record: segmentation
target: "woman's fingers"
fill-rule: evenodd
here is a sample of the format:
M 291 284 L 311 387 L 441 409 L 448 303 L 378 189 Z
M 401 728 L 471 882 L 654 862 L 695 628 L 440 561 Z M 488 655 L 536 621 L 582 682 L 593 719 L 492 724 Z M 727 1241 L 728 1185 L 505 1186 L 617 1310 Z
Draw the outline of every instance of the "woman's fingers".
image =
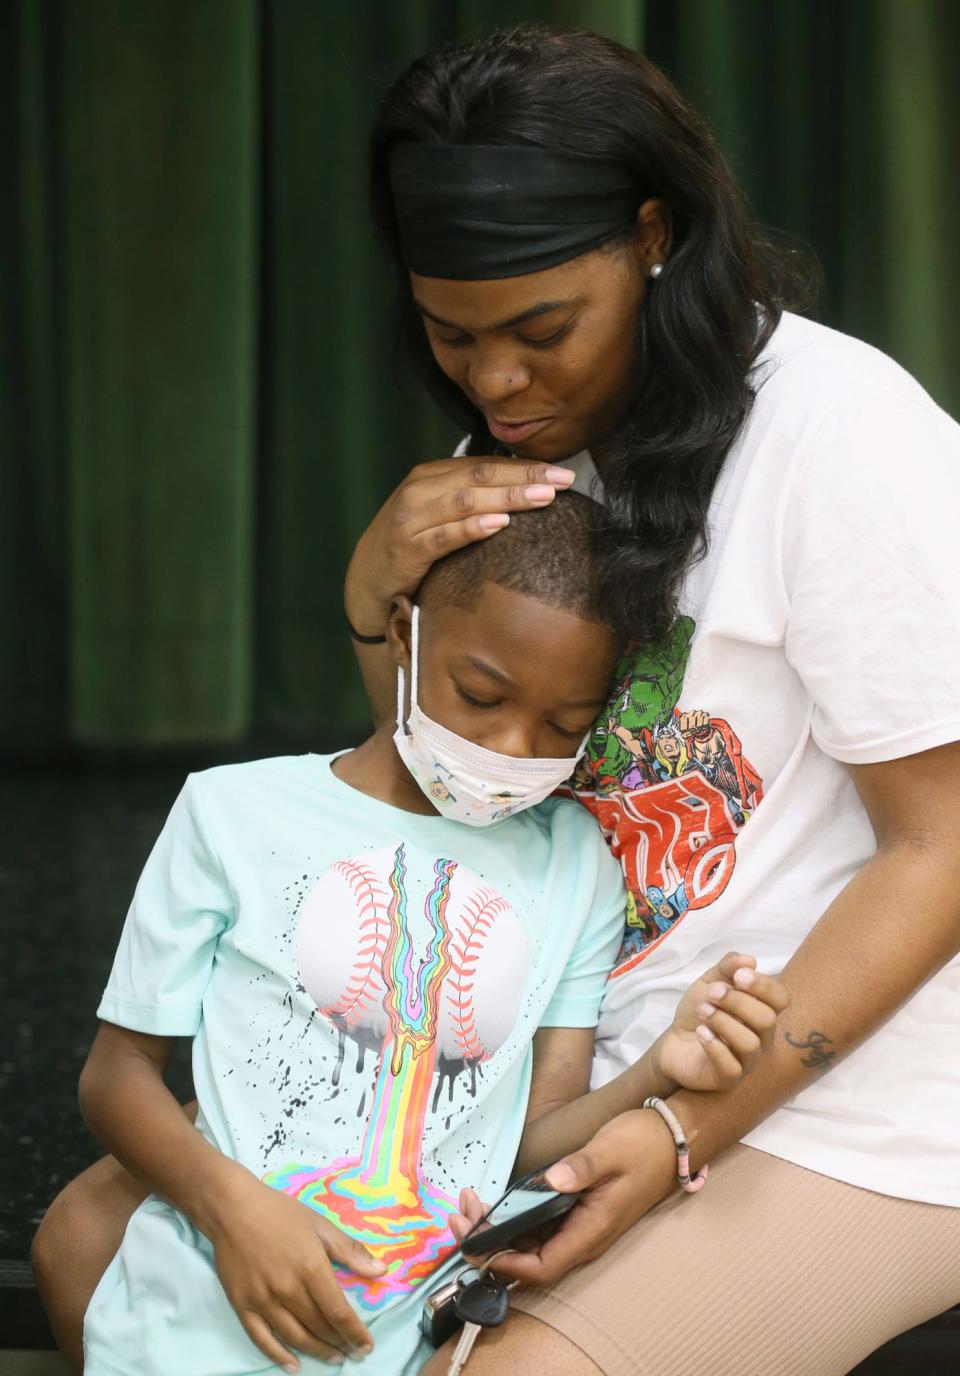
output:
M 501 512 L 472 517 L 467 520 L 452 521 L 429 528 L 410 538 L 410 552 L 419 566 L 428 569 L 432 563 L 449 554 L 468 545 L 488 538 L 509 524 L 510 516 Z
M 488 1206 L 483 1202 L 472 1188 L 466 1187 L 461 1190 L 459 1201 L 461 1211 L 472 1224 L 478 1222 L 488 1211 Z
M 487 1230 L 491 1225 L 485 1221 L 489 1209 L 472 1189 L 468 1187 L 461 1190 L 459 1198 L 460 1212 L 450 1216 L 450 1228 L 459 1244 L 467 1235 L 473 1233 L 475 1229 L 479 1232 Z
M 490 537 L 509 524 L 511 511 L 541 508 L 553 501 L 556 490 L 550 486 L 532 486 L 527 488 L 491 489 L 457 489 L 432 499 L 422 506 L 414 501 L 398 507 L 395 518 L 391 563 L 398 571 L 408 566 L 416 570 L 416 580 L 420 579 L 435 561 L 465 546 Z
M 408 481 L 454 474 L 466 479 L 469 485 L 477 487 L 493 487 L 520 484 L 549 484 L 559 488 L 568 487 L 575 481 L 576 475 L 574 471 L 561 465 L 553 465 L 497 456 L 461 456 L 422 463 L 411 470 Z
M 608 1189 L 624 1167 L 626 1153 L 612 1134 L 605 1140 L 603 1132 L 582 1149 L 564 1158 L 547 1172 L 548 1184 L 562 1192 L 580 1190 L 584 1192 L 576 1205 L 561 1221 L 556 1231 L 534 1251 L 510 1251 L 497 1259 L 496 1268 L 498 1276 L 540 1286 L 552 1283 L 574 1266 L 600 1256 L 619 1231 L 625 1231 L 633 1219 L 625 1198 L 617 1198 L 618 1191 Z M 614 1125 L 636 1116 L 629 1113 L 614 1121 Z
M 478 459 L 459 461 L 452 465 L 423 465 L 416 469 L 397 491 L 392 515 L 394 524 L 410 537 L 449 523 L 548 505 L 557 492 L 569 486 L 575 476 L 571 470 L 541 465 Z
M 548 1183 L 562 1191 L 583 1190 L 578 1202 L 560 1222 L 556 1231 L 532 1253 L 509 1252 L 496 1260 L 496 1275 L 537 1285 L 550 1284 L 574 1266 L 595 1258 L 666 1194 L 676 1171 L 676 1149 L 659 1116 L 648 1110 L 636 1110 L 617 1116 L 581 1149 L 547 1170 Z
M 347 613 L 356 626 L 375 627 L 386 618 L 391 598 L 398 593 L 413 594 L 434 561 L 446 554 L 494 534 L 509 522 L 509 512 L 547 506 L 558 491 L 569 487 L 576 478 L 572 469 L 503 458 L 463 457 L 418 465 L 389 497 L 359 541 L 350 564 L 345 587 Z
M 457 486 L 446 486 L 435 492 L 412 489 L 398 505 L 394 518 L 396 537 L 424 544 L 427 552 L 439 558 L 440 539 L 436 532 L 450 526 L 468 525 L 474 539 L 494 530 L 493 517 L 508 517 L 510 512 L 540 508 L 548 505 L 554 500 L 557 490 L 554 486 L 542 484 L 491 488 L 478 488 L 460 484 L 458 476 L 454 475 Z M 507 524 L 507 520 L 500 520 L 500 526 Z
M 458 1212 L 454 1212 L 448 1218 L 448 1225 L 451 1233 L 458 1244 L 460 1243 L 473 1226 L 463 1214 Z

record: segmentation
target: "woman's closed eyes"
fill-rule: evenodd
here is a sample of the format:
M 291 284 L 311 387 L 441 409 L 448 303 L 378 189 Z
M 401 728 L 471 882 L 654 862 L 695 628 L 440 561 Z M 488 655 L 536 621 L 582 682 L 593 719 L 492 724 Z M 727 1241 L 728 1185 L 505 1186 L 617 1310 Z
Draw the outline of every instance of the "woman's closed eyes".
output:
M 551 334 L 542 338 L 534 339 L 522 336 L 516 336 L 518 342 L 534 348 L 542 349 L 550 347 L 560 342 L 570 332 L 573 322 L 568 322 Z M 434 332 L 434 341 L 452 348 L 462 348 L 473 342 L 473 337 L 468 334 L 464 334 L 452 337 L 446 337 Z

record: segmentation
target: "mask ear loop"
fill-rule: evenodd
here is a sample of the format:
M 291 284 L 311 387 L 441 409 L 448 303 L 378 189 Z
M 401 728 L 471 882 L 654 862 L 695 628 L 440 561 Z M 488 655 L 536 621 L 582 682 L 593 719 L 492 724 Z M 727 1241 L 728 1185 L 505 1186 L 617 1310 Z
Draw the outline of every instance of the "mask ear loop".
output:
M 405 732 L 405 672 L 402 665 L 397 665 L 397 694 L 396 723 L 397 727 L 401 732 Z
M 418 704 L 418 677 L 419 655 L 419 606 L 415 605 L 412 612 L 411 628 L 411 712 Z
M 419 641 L 418 630 L 419 608 L 414 605 L 411 621 L 411 688 L 410 711 L 417 700 Z M 397 727 L 405 734 L 409 734 L 407 723 L 408 715 L 406 700 L 406 674 L 402 665 L 398 665 L 397 684 L 397 704 L 396 719 Z

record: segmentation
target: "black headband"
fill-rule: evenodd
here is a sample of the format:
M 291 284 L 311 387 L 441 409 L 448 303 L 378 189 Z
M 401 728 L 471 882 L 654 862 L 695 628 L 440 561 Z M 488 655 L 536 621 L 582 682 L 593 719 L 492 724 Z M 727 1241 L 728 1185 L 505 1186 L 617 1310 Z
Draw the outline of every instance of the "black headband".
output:
M 536 272 L 571 259 L 603 244 L 635 222 L 637 208 L 645 198 L 632 178 L 614 163 L 559 154 L 527 145 L 493 146 L 404 142 L 395 146 L 390 159 L 390 176 L 404 264 L 418 275 L 465 280 L 503 278 Z

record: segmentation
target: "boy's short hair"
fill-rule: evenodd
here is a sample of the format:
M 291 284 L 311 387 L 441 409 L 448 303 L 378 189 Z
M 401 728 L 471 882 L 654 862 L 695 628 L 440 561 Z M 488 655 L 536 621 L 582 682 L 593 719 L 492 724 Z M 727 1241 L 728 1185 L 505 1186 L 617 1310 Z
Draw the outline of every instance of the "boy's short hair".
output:
M 485 540 L 478 541 L 439 559 L 432 567 L 421 587 L 421 595 L 468 609 L 476 605 L 483 583 L 489 582 L 564 609 L 583 618 L 606 624 L 616 631 L 607 616 L 600 593 L 601 525 L 604 511 L 596 501 L 580 493 L 560 491 L 548 507 L 511 514 L 510 524 Z

